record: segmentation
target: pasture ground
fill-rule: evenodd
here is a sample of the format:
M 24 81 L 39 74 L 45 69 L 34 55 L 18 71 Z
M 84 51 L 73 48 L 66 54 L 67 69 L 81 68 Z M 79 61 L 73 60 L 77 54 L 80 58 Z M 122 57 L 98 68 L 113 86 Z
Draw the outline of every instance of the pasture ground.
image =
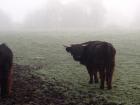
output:
M 20 65 L 28 65 L 32 67 L 31 70 L 24 67 L 26 71 L 31 71 L 28 73 L 20 72 L 20 69 L 17 69 L 19 74 L 17 74 L 16 78 L 17 82 L 19 78 L 23 76 L 26 77 L 30 73 L 32 76 L 35 82 L 32 86 L 36 86 L 35 91 L 37 95 L 31 98 L 40 97 L 38 93 L 45 95 L 48 95 L 48 100 L 50 95 L 52 95 L 50 99 L 50 104 L 53 105 L 56 103 L 61 102 L 60 104 L 75 105 L 77 104 L 82 105 L 89 105 L 93 104 L 98 105 L 116 105 L 120 104 L 125 105 L 140 105 L 140 79 L 139 81 L 140 75 L 140 36 L 138 31 L 128 32 L 121 31 L 117 32 L 112 31 L 108 32 L 100 32 L 26 32 L 0 33 L 0 43 L 4 42 L 13 49 L 14 55 L 14 62 Z M 110 42 L 113 44 L 117 51 L 115 72 L 113 80 L 113 90 L 99 90 L 99 84 L 93 85 L 88 84 L 88 80 L 89 78 L 85 67 L 74 61 L 70 54 L 67 53 L 62 45 L 69 45 L 72 43 L 80 43 L 88 41 L 93 40 L 102 40 Z M 16 104 L 19 105 L 38 105 L 28 101 L 23 104 Z M 23 87 L 25 86 L 20 86 L 20 88 L 27 89 Z M 21 79 L 19 79 L 19 83 L 22 83 Z M 56 100 L 52 99 L 53 95 Z M 15 90 L 12 91 L 16 92 Z

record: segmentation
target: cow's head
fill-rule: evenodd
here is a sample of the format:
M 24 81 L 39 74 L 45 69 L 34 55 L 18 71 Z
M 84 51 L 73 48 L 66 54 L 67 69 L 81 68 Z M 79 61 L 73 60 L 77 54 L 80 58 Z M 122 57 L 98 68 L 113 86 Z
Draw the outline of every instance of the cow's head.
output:
M 85 46 L 83 46 L 79 44 L 75 44 L 73 45 L 69 46 L 71 47 L 65 46 L 66 47 L 66 51 L 70 53 L 71 53 L 72 57 L 73 55 L 74 60 L 79 61 L 80 61 L 84 50 Z

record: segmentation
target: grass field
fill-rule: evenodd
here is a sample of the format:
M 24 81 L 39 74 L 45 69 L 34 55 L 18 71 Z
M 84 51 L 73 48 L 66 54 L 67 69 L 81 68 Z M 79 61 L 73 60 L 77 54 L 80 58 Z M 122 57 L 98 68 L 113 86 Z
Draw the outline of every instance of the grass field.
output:
M 112 102 L 121 103 L 127 105 L 140 105 L 140 32 L 111 32 L 39 32 L 27 32 L 5 33 L 0 33 L 0 43 L 4 42 L 12 48 L 14 53 L 14 62 L 21 64 L 40 65 L 44 65 L 41 69 L 33 72 L 33 73 L 42 77 L 42 79 L 47 78 L 47 81 L 53 81 L 51 82 L 59 81 L 59 83 L 62 83 L 63 87 L 70 87 L 64 94 L 72 98 L 73 94 L 77 99 L 81 95 L 94 95 L 101 96 Z M 85 67 L 74 61 L 70 54 L 67 53 L 62 45 L 69 45 L 72 43 L 79 43 L 88 41 L 92 40 L 102 40 L 110 42 L 113 44 L 117 51 L 115 72 L 113 80 L 113 89 L 109 91 L 108 89 L 102 90 L 99 89 L 99 84 L 95 84 L 91 85 L 88 84 L 88 80 L 89 78 Z M 59 85 L 55 87 L 57 90 L 61 91 L 65 90 Z M 86 100 L 89 101 L 88 97 Z

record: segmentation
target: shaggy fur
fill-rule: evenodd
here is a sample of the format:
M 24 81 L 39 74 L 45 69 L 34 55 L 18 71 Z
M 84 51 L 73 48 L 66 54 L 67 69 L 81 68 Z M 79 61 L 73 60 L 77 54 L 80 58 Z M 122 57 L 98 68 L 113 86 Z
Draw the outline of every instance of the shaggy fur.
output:
M 8 48 L 5 44 L 1 44 L 0 47 L 0 89 L 1 89 L 0 93 L 1 97 L 6 97 L 10 95 L 11 91 L 11 85 L 12 81 L 11 83 L 12 75 L 12 70 L 13 58 L 13 54 L 10 48 Z
M 66 51 L 70 53 L 73 57 L 75 61 L 79 61 L 81 64 L 85 65 L 89 74 L 90 78 L 89 82 L 90 84 L 93 83 L 93 76 L 94 74 L 94 79 L 95 83 L 99 83 L 98 82 L 97 72 L 99 72 L 101 83 L 100 88 L 103 89 L 104 89 L 104 83 L 106 78 L 106 82 L 108 89 L 110 89 L 112 88 L 111 81 L 112 83 L 112 78 L 114 70 L 115 62 L 115 57 L 116 51 L 112 44 L 108 43 L 109 42 L 97 41 L 91 41 L 89 42 L 88 42 L 80 44 L 74 44 L 69 47 L 66 47 Z

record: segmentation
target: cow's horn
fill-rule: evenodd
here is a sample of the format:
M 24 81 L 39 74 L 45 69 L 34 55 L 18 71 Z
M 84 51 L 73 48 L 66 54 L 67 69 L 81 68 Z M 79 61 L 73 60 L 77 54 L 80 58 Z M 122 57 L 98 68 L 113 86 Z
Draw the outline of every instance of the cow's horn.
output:
M 87 46 L 87 44 L 82 44 L 82 46 Z
M 63 45 L 65 48 L 69 46 Z

